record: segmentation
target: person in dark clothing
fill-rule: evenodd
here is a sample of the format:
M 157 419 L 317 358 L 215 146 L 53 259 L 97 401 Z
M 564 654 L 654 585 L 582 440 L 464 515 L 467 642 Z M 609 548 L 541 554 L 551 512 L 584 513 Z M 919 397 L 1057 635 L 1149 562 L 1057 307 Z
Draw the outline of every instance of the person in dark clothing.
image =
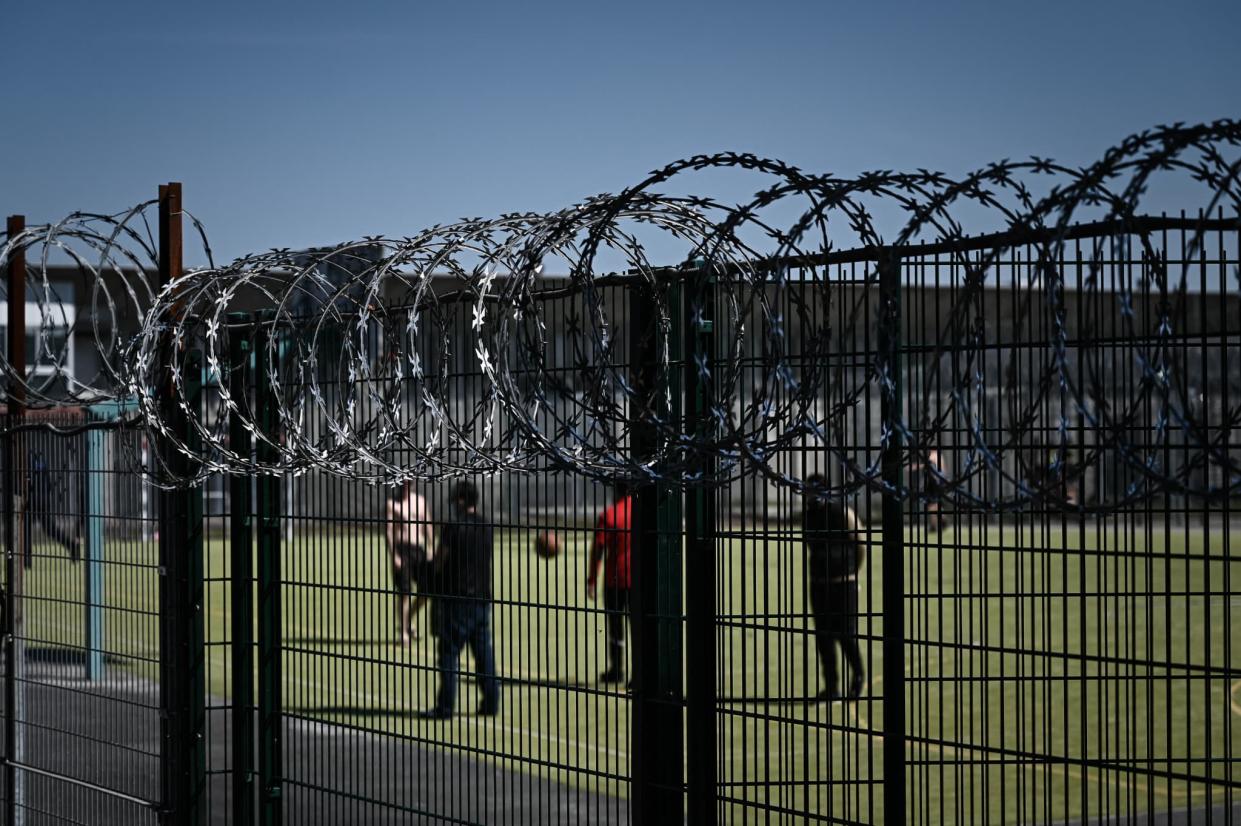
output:
M 468 645 L 474 658 L 482 697 L 478 713 L 485 716 L 498 714 L 500 707 L 500 686 L 496 671 L 492 637 L 492 581 L 494 529 L 478 513 L 479 494 L 476 485 L 462 480 L 453 490 L 454 519 L 443 527 L 436 557 L 435 600 L 438 664 L 440 682 L 435 707 L 420 712 L 419 716 L 428 719 L 449 719 L 454 713 L 461 650 Z
M 818 695 L 819 699 L 833 701 L 840 698 L 835 647 L 839 645 L 850 671 L 844 696 L 852 700 L 859 696 L 865 683 L 865 671 L 857 639 L 858 615 L 858 576 L 865 559 L 865 546 L 860 535 L 860 523 L 853 511 L 842 503 L 828 501 L 812 491 L 826 489 L 826 479 L 815 474 L 807 479 L 809 489 L 803 513 L 803 538 L 806 555 L 806 581 L 815 628 L 815 640 L 827 687 Z
M 945 519 L 942 508 L 941 498 L 943 494 L 943 489 L 940 479 L 943 471 L 940 461 L 939 451 L 930 448 L 927 453 L 926 461 L 921 465 L 922 488 L 926 496 L 925 512 L 928 519 L 928 531 L 932 533 L 942 532 L 945 526 Z
M 72 562 L 76 563 L 81 557 L 82 544 L 81 539 L 59 525 L 51 512 L 56 496 L 51 475 L 45 460 L 38 452 L 31 452 L 29 459 L 29 505 L 28 512 L 33 522 L 40 527 L 49 539 L 65 548 Z

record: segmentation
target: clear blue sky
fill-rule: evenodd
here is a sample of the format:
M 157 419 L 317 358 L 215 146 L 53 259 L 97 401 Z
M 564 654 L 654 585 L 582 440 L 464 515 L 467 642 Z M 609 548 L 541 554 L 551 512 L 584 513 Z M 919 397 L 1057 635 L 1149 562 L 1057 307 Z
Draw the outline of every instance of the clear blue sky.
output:
M 558 208 L 593 193 L 619 190 L 651 169 L 687 154 L 732 149 L 779 157 L 807 169 L 848 175 L 868 169 L 928 167 L 959 174 L 992 160 L 1035 153 L 1075 164 L 1087 163 L 1129 132 L 1164 122 L 1241 117 L 1241 2 L 803 2 L 623 3 L 109 2 L 12 2 L 2 11 L 6 117 L 0 118 L 0 210 L 44 222 L 77 209 L 114 212 L 153 195 L 159 181 L 183 180 L 186 206 L 206 222 L 221 259 L 273 246 L 324 244 L 368 234 L 400 235 L 463 216 Z

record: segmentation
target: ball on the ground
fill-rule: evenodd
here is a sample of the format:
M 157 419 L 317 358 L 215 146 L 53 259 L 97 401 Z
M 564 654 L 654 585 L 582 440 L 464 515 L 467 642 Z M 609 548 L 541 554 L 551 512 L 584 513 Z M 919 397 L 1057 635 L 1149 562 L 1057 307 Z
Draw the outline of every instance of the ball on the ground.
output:
M 535 552 L 541 557 L 545 559 L 551 559 L 558 555 L 560 548 L 560 543 L 556 533 L 549 531 L 542 531 L 536 535 L 534 545 Z

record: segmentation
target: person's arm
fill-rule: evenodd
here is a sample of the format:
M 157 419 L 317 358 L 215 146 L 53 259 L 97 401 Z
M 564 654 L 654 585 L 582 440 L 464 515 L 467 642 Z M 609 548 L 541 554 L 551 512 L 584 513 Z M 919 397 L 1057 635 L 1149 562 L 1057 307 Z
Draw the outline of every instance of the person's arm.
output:
M 599 566 L 603 559 L 608 542 L 605 520 L 604 516 L 600 516 L 596 526 L 588 562 L 587 581 L 587 591 L 589 598 L 595 599 L 598 572 Z
M 856 572 L 860 571 L 866 559 L 869 539 L 869 532 L 856 513 L 849 505 L 843 505 L 843 508 L 850 537 L 857 549 L 856 556 Z
M 453 558 L 456 526 L 451 523 L 439 525 L 438 533 L 439 539 L 432 560 L 432 570 L 436 585 L 434 590 L 441 595 L 447 594 L 454 572 L 448 569 L 456 563 Z
M 436 549 L 434 545 L 434 533 L 430 518 L 429 511 L 425 497 L 419 495 L 416 501 L 416 512 L 417 530 L 426 554 L 430 557 L 434 556 Z
M 400 555 L 397 550 L 397 544 L 395 541 L 395 536 L 396 520 L 398 516 L 395 500 L 389 499 L 387 503 L 387 513 L 386 534 L 389 554 L 394 567 L 399 569 L 402 565 L 402 561 Z

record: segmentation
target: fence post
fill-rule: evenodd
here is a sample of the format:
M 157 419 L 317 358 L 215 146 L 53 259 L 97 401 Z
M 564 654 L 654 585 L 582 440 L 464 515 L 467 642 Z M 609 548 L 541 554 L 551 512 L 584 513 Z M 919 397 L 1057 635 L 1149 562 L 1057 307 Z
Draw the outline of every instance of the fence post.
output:
M 160 670 L 162 822 L 169 824 L 203 824 L 206 803 L 204 630 L 203 617 L 204 602 L 201 486 L 163 491 L 160 496 Z M 180 408 L 169 373 L 177 355 L 171 342 L 166 342 L 161 387 L 164 420 L 176 438 L 194 453 L 197 439 L 188 418 L 201 410 L 202 354 L 193 350 L 184 361 L 183 382 L 188 410 Z M 160 281 L 165 285 L 180 277 L 182 265 L 181 184 L 173 183 L 159 187 Z M 176 476 L 191 475 L 192 459 L 167 440 L 162 446 L 164 464 Z
M 239 826 L 250 826 L 255 820 L 254 767 L 254 651 L 252 491 L 253 477 L 249 474 L 235 473 L 230 476 L 230 559 L 231 613 L 233 780 L 233 822 Z M 232 313 L 228 315 L 230 343 L 229 394 L 234 406 L 229 411 L 229 437 L 231 450 L 244 458 L 250 455 L 253 440 L 239 407 L 250 411 L 252 317 L 247 313 Z
M 642 485 L 635 491 L 633 513 L 631 608 L 633 635 L 631 713 L 631 820 L 637 826 L 684 823 L 684 742 L 683 735 L 681 561 L 681 498 L 664 483 Z M 665 399 L 680 408 L 681 380 L 676 371 L 661 377 L 652 368 L 657 365 L 658 329 L 655 296 L 647 285 L 630 290 L 631 363 L 635 373 L 636 405 L 664 405 Z M 652 457 L 659 436 L 641 413 L 631 438 L 636 457 Z M 667 290 L 673 326 L 669 342 L 675 359 L 680 352 L 679 286 L 674 281 Z M 667 421 L 677 421 L 681 411 L 662 409 Z M 655 386 L 661 379 L 670 382 L 670 387 Z
M 906 807 L 904 555 L 903 439 L 901 430 L 903 395 L 901 265 L 899 250 L 883 247 L 878 261 L 880 297 L 879 352 L 882 371 L 881 392 L 882 441 L 881 471 L 885 489 L 882 497 L 883 701 L 882 725 L 884 741 L 884 809 L 886 822 L 904 822 Z
M 161 764 L 165 775 L 163 816 L 168 824 L 200 824 L 206 821 L 205 687 L 204 600 L 201 486 L 162 491 L 160 501 L 161 640 L 160 706 L 167 725 Z M 183 380 L 191 415 L 201 409 L 201 354 L 194 350 L 185 360 Z M 196 446 L 184 413 L 167 419 L 177 435 L 193 451 Z M 190 471 L 190 459 L 169 445 L 165 461 L 176 474 Z
M 13 765 L 24 760 L 24 738 L 18 728 L 19 719 L 24 716 L 24 692 L 22 678 L 26 661 L 22 639 L 24 567 L 18 562 L 20 529 L 17 523 L 24 505 L 25 467 L 21 434 L 16 428 L 23 422 L 25 406 L 25 309 L 26 265 L 24 247 L 11 251 L 7 270 L 8 325 L 7 356 L 10 368 L 7 384 L 8 406 L 6 418 L 7 430 L 4 437 L 5 495 L 5 603 L 4 607 L 5 705 L 5 823 L 10 826 L 24 823 L 24 777 Z M 25 230 L 24 216 L 9 216 L 6 227 L 9 240 Z
M 90 682 L 103 679 L 105 661 L 104 654 L 104 583 L 105 569 L 103 554 L 106 473 L 105 469 L 106 433 L 103 429 L 92 429 L 87 432 L 85 440 L 87 451 L 87 484 L 86 541 L 84 551 L 84 559 L 86 586 L 85 624 L 87 647 L 86 677 Z
M 701 826 L 714 826 L 718 819 L 717 783 L 718 753 L 716 709 L 717 684 L 716 582 L 716 491 L 708 485 L 688 488 L 685 493 L 686 566 L 691 572 L 685 584 L 686 654 L 687 822 Z M 689 413 L 686 417 L 686 432 L 694 429 L 708 438 L 714 431 L 709 418 L 709 382 L 715 351 L 713 275 L 696 271 L 683 289 L 690 292 L 683 304 L 685 405 Z M 715 474 L 715 462 L 710 450 L 695 456 L 693 470 L 708 478 Z
M 262 826 L 278 826 L 282 821 L 282 792 L 281 717 L 282 701 L 280 568 L 281 542 L 280 523 L 281 479 L 270 475 L 261 475 L 257 482 L 258 554 L 258 682 L 259 818 Z M 267 441 L 277 438 L 276 412 L 271 400 L 270 378 L 263 362 L 273 331 L 273 314 L 263 313 L 254 334 L 255 370 L 255 415 L 261 436 L 256 445 L 256 459 L 266 464 L 275 464 L 276 448 Z

